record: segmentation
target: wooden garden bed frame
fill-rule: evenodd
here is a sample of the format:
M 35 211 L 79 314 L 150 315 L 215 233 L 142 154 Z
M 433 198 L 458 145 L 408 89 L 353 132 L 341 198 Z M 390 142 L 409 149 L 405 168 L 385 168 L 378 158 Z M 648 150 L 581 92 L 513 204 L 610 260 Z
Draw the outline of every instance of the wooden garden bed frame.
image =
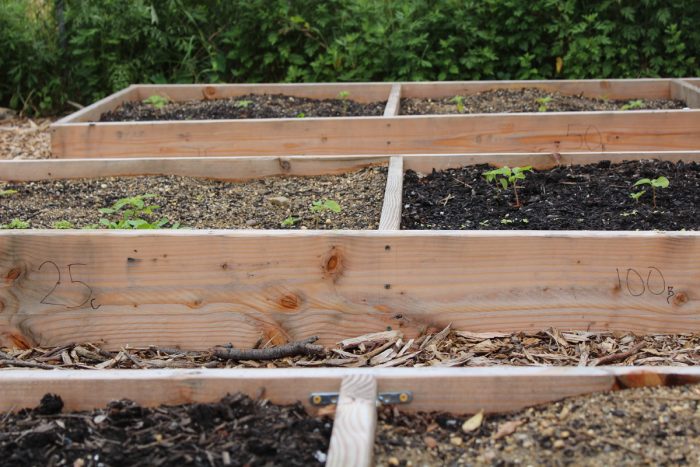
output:
M 695 150 L 700 146 L 700 90 L 697 79 L 638 79 L 632 80 L 507 81 L 372 83 L 177 85 L 133 85 L 56 122 L 52 127 L 52 153 L 55 158 L 202 157 L 273 155 L 346 155 L 513 152 L 544 152 L 555 153 L 582 152 Z M 125 101 L 142 100 L 157 94 L 174 101 L 223 98 L 253 93 L 262 94 L 278 93 L 310 98 L 335 98 L 343 91 L 349 92 L 350 98 L 361 102 L 387 101 L 383 117 L 368 117 L 134 122 L 95 122 L 103 112 L 114 109 Z M 551 91 L 612 99 L 669 98 L 685 100 L 691 110 L 662 110 L 409 116 L 398 115 L 401 97 L 441 97 L 478 92 L 498 88 L 538 87 Z
M 425 172 L 476 163 L 523 165 L 546 168 L 558 163 L 553 154 L 444 154 L 446 155 L 198 158 L 139 158 L 0 162 L 0 180 L 13 181 L 135 175 L 182 175 L 238 180 L 276 175 L 313 175 L 339 173 L 371 165 L 390 164 L 379 231 L 200 230 L 186 231 L 0 231 L 0 345 L 59 345 L 77 341 L 104 341 L 106 347 L 157 345 L 199 349 L 230 341 L 241 347 L 250 346 L 262 335 L 276 343 L 318 334 L 324 344 L 392 326 L 408 336 L 447 325 L 474 331 L 518 331 L 548 328 L 658 332 L 700 332 L 700 232 L 400 231 L 402 176 L 407 169 Z M 700 368 L 674 367 L 527 368 L 507 367 L 481 368 L 146 370 L 0 370 L 0 411 L 31 407 L 47 392 L 59 394 L 70 411 L 103 407 L 108 401 L 125 397 L 147 406 L 215 401 L 228 393 L 239 392 L 280 403 L 309 402 L 313 392 L 339 392 L 339 397 L 327 465 L 371 465 L 378 393 L 411 391 L 413 400 L 402 410 L 435 410 L 459 413 L 507 412 L 576 395 L 634 387 L 700 382 Z M 700 161 L 700 151 L 655 153 L 582 153 L 557 155 L 562 164 L 654 158 L 670 160 Z M 64 305 L 41 303 L 55 289 Z M 644 292 L 632 283 L 639 275 Z M 56 283 L 56 270 L 63 274 L 63 282 Z M 673 286 L 673 295 L 658 292 Z M 49 260 L 56 268 L 40 268 Z

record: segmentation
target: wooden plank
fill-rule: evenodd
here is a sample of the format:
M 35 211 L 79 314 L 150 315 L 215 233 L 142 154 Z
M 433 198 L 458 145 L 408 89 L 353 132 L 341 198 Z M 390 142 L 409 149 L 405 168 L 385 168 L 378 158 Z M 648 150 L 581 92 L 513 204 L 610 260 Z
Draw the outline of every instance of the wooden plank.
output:
M 310 392 L 337 392 L 342 379 L 351 376 L 370 376 L 376 379 L 379 391 L 413 391 L 413 402 L 399 407 L 403 411 L 443 411 L 455 413 L 473 413 L 483 409 L 487 413 L 508 412 L 539 404 L 588 393 L 613 390 L 631 386 L 635 387 L 689 383 L 698 381 L 700 370 L 696 367 L 600 367 L 592 368 L 562 367 L 502 367 L 479 368 L 303 369 L 141 370 L 104 370 L 100 371 L 70 370 L 49 371 L 0 369 L 0 412 L 36 406 L 46 391 L 60 395 L 64 402 L 66 411 L 87 410 L 103 407 L 110 401 L 127 398 L 145 406 L 169 405 L 198 402 L 213 402 L 230 393 L 242 392 L 252 397 L 265 397 L 275 403 L 285 404 L 301 401 L 308 406 Z
M 670 84 L 671 96 L 674 99 L 682 100 L 691 108 L 700 108 L 700 88 L 697 87 L 683 80 L 672 80 Z
M 676 162 L 680 160 L 700 162 L 700 151 L 655 151 L 651 152 L 593 152 L 552 154 L 532 153 L 499 153 L 465 154 L 415 155 L 407 155 L 403 157 L 404 169 L 429 174 L 433 169 L 440 170 L 462 167 L 466 165 L 489 164 L 496 166 L 508 165 L 512 167 L 529 165 L 539 170 L 549 169 L 558 165 L 582 165 L 596 163 L 605 160 L 618 163 L 629 160 L 644 160 L 655 159 Z
M 247 157 L 225 158 L 133 158 L 109 159 L 16 160 L 0 161 L 0 181 L 29 181 L 147 175 L 174 175 L 238 181 L 273 176 L 312 176 L 326 174 L 337 174 L 357 170 L 369 166 L 386 164 L 389 158 L 380 156 L 361 156 L 317 157 L 291 156 L 289 157 Z
M 98 119 L 101 114 L 107 111 L 114 109 L 126 101 L 138 100 L 138 91 L 137 86 L 132 85 L 122 90 L 106 97 L 78 111 L 55 122 L 56 126 L 72 122 L 86 122 Z
M 380 219 L 379 230 L 399 230 L 401 221 L 401 212 L 403 181 L 403 159 L 399 156 L 391 156 L 387 177 L 387 183 L 384 196 L 384 200 Z
M 402 98 L 436 98 L 470 94 L 497 89 L 518 89 L 535 87 L 551 92 L 557 92 L 570 95 L 582 95 L 587 97 L 626 100 L 638 98 L 659 99 L 670 99 L 669 79 L 608 79 L 604 80 L 554 80 L 480 81 L 428 82 L 408 82 L 402 83 Z
M 392 117 L 398 115 L 399 113 L 401 94 L 401 84 L 392 84 L 391 91 L 385 108 L 384 115 L 386 117 Z
M 154 94 L 161 95 L 172 101 L 231 98 L 248 94 L 279 94 L 316 99 L 337 99 L 341 92 L 349 92 L 348 98 L 355 101 L 365 103 L 381 101 L 386 101 L 392 87 L 392 83 L 370 83 L 274 83 L 252 84 L 208 84 L 140 85 L 136 85 L 138 100 L 143 100 Z
M 377 155 L 507 152 L 581 152 L 694 150 L 700 147 L 700 110 L 668 111 L 650 111 L 628 112 L 580 112 L 468 115 L 325 118 L 157 122 L 146 122 L 55 125 L 52 141 L 53 156 L 59 158 L 178 157 L 207 157 L 273 155 Z
M 338 401 L 326 465 L 330 467 L 344 467 L 348 466 L 367 467 L 372 465 L 376 426 L 377 422 L 377 382 L 374 377 L 368 374 L 355 374 L 343 378 Z
M 549 328 L 671 333 L 700 331 L 700 232 L 435 231 L 53 231 L 0 231 L 0 330 L 0 344 L 53 346 L 86 341 L 102 341 L 111 350 L 124 345 L 155 345 L 202 349 L 229 341 L 240 347 L 252 346 L 261 336 L 276 343 L 319 335 L 321 344 L 333 344 L 343 339 L 391 328 L 400 329 L 410 338 L 428 329 L 439 330 L 451 323 L 454 328 L 475 331 L 522 331 Z

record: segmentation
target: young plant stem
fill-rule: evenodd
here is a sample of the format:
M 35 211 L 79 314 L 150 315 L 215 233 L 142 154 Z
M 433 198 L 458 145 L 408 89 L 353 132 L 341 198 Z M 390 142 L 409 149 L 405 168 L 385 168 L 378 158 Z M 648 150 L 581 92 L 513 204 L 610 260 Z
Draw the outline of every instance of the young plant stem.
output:
M 514 182 L 513 187 L 515 198 L 515 207 L 520 208 L 521 206 L 517 190 L 517 184 L 515 183 Z
M 652 184 L 652 190 L 653 202 L 653 206 L 655 210 L 657 208 L 656 201 L 656 195 L 655 188 Z

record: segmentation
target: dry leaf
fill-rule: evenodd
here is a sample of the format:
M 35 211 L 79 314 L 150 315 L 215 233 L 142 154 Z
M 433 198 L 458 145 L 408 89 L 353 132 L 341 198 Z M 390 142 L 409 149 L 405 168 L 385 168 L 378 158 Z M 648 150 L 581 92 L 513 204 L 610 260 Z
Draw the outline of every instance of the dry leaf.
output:
M 466 433 L 471 432 L 479 428 L 482 423 L 484 418 L 483 413 L 484 413 L 483 409 L 477 413 L 470 418 L 465 421 L 462 425 L 462 431 Z
M 493 437 L 496 440 L 500 439 L 506 436 L 510 435 L 515 432 L 517 428 L 524 424 L 526 422 L 523 420 L 511 420 L 513 421 L 508 421 L 504 423 L 500 424 L 497 431 Z

